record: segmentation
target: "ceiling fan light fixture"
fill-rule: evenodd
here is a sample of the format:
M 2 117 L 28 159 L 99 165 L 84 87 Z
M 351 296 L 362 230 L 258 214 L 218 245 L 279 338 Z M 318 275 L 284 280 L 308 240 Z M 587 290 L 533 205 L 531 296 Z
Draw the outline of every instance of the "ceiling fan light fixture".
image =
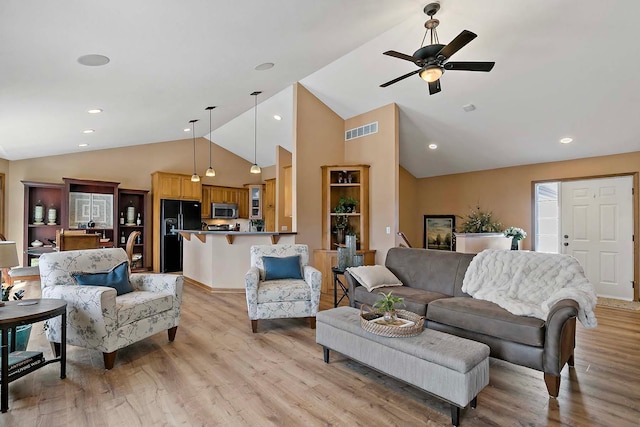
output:
M 437 66 L 427 66 L 420 71 L 419 76 L 425 81 L 430 83 L 438 80 L 442 76 L 443 72 L 441 68 Z

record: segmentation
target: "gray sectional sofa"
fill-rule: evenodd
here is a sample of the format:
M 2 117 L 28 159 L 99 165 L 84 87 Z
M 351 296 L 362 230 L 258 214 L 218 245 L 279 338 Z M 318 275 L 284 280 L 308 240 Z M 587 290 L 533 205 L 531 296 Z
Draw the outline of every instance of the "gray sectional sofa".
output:
M 379 292 L 390 292 L 404 298 L 405 309 L 426 316 L 425 327 L 487 344 L 491 350 L 490 356 L 543 372 L 546 385 L 550 396 L 558 397 L 561 371 L 566 363 L 572 366 L 574 362 L 575 330 L 578 305 L 575 301 L 567 299 L 559 301 L 551 308 L 547 321 L 534 318 L 514 315 L 494 303 L 472 298 L 461 290 L 466 270 L 475 254 L 406 248 L 393 248 L 388 251 L 385 266 L 401 280 L 404 286 L 379 288 L 369 292 L 347 271 L 345 276 L 348 283 L 351 306 L 358 308 L 363 304 L 371 305 L 380 297 Z

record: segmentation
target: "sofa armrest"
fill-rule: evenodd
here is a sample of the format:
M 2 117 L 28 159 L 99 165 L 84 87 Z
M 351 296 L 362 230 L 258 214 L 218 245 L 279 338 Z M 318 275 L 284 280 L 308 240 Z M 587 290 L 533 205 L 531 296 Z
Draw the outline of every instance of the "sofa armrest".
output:
M 64 299 L 67 303 L 67 343 L 85 346 L 84 343 L 98 344 L 103 341 L 105 336 L 115 329 L 117 324 L 116 303 L 116 292 L 115 288 L 96 286 L 59 285 L 42 288 L 42 298 L 49 298 Z M 56 342 L 61 342 L 61 336 L 60 317 L 47 320 L 46 334 L 49 341 Z
M 318 312 L 320 299 L 322 280 L 322 276 L 321 272 L 312 266 L 308 265 L 303 266 L 303 276 L 306 283 L 310 286 L 311 290 L 311 298 L 312 312 L 314 313 Z
M 551 307 L 546 323 L 545 340 L 543 356 L 543 366 L 544 372 L 558 376 L 564 365 L 573 354 L 575 346 L 575 320 L 578 314 L 578 303 L 573 300 L 565 299 L 558 302 Z
M 134 289 L 139 291 L 160 292 L 167 292 L 177 296 L 182 293 L 184 277 L 182 275 L 168 274 L 135 273 L 134 273 L 130 275 L 130 281 Z
M 249 318 L 253 320 L 257 318 L 257 300 L 258 288 L 260 277 L 259 269 L 256 267 L 251 267 L 245 275 L 245 293 L 246 299 Z
M 360 282 L 356 279 L 347 271 L 345 271 L 344 276 L 347 283 L 348 288 L 348 292 L 350 304 L 351 307 L 357 308 L 355 298 L 355 290 L 358 286 L 362 286 Z

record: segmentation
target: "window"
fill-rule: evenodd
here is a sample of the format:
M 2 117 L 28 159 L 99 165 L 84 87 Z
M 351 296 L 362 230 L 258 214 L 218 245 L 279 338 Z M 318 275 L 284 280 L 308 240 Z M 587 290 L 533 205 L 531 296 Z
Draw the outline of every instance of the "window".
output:
M 560 215 L 559 196 L 560 182 L 535 183 L 535 250 L 538 252 L 559 253 L 560 245 Z

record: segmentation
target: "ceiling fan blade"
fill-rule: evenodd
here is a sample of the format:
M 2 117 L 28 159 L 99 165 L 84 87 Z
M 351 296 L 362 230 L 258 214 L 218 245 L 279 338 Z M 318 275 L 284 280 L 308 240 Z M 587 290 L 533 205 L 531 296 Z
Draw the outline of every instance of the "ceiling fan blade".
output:
M 405 54 L 395 51 L 391 50 L 383 53 L 385 55 L 386 55 L 409 61 L 415 63 L 417 63 L 417 61 L 421 61 L 421 59 Z
M 388 86 L 404 79 L 411 76 L 412 75 L 416 74 L 421 71 L 421 69 L 417 69 L 417 70 L 411 72 L 380 85 L 380 87 L 386 87 Z
M 437 56 L 439 58 L 446 59 L 450 57 L 467 44 L 478 36 L 474 33 L 467 30 L 463 30 L 457 37 L 444 47 L 440 51 Z
M 429 83 L 429 91 L 430 95 L 436 94 L 437 93 L 441 91 L 440 80 L 439 78 L 438 80 Z
M 449 62 L 443 65 L 446 70 L 452 70 L 475 71 L 480 71 L 487 72 L 491 71 L 496 62 L 466 62 Z

